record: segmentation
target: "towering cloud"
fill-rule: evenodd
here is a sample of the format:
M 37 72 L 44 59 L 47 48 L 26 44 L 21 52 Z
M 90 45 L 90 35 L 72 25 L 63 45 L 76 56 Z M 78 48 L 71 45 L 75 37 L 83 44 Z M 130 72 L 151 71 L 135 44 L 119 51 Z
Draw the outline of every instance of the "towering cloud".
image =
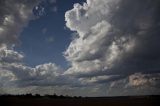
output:
M 136 0 L 87 0 L 87 2 L 82 4 L 75 4 L 72 10 L 67 11 L 65 15 L 66 25 L 69 29 L 78 33 L 77 37 L 71 42 L 68 48 L 64 53 L 67 60 L 71 63 L 71 67 L 64 73 L 67 75 L 71 75 L 79 77 L 83 79 L 82 81 L 91 82 L 98 82 L 108 83 L 111 81 L 119 81 L 123 79 L 129 79 L 131 85 L 144 85 L 149 83 L 152 78 L 146 77 L 139 78 L 139 74 L 134 73 L 140 73 L 144 76 L 143 74 L 150 74 L 146 76 L 151 76 L 154 78 L 153 73 L 160 73 L 159 68 L 160 70 L 160 50 L 157 48 L 160 48 L 159 38 L 160 30 L 160 14 L 159 16 L 160 8 L 159 8 L 160 4 L 159 0 L 140 0 L 142 1 Z M 128 83 L 123 81 L 123 88 Z M 158 84 L 153 85 L 155 88 L 159 87 Z M 118 78 L 111 78 L 116 75 Z M 159 82 L 158 78 L 155 82 Z

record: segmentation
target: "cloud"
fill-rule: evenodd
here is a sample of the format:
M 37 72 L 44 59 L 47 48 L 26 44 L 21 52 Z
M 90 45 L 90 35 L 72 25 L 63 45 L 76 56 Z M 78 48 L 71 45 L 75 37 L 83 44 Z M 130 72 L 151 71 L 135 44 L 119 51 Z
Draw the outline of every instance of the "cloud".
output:
M 8 86 L 12 86 L 12 81 L 14 81 L 16 79 L 14 74 L 4 69 L 0 68 L 0 84 L 1 88 L 0 86 L 1 90 L 2 88 Z M 2 93 L 1 91 L 0 93 Z
M 25 57 L 23 55 L 13 50 L 9 50 L 4 47 L 2 48 L 0 48 L 0 62 L 3 62 L 1 63 L 6 62 L 10 62 L 8 63 L 13 62 L 19 62 Z
M 72 73 L 72 70 L 76 72 L 93 72 L 98 70 L 99 71 L 104 71 L 111 68 L 112 67 L 114 62 L 120 59 L 124 53 L 130 52 L 131 48 L 135 47 L 134 46 L 134 38 L 133 40 L 131 36 L 120 36 L 116 34 L 116 30 L 118 30 L 119 29 L 114 29 L 112 24 L 110 23 L 109 19 L 112 12 L 110 5 L 114 7 L 118 5 L 119 1 L 109 1 L 111 0 L 103 1 L 105 0 L 98 1 L 88 0 L 86 4 L 85 2 L 82 7 L 80 4 L 75 4 L 73 9 L 66 12 L 65 16 L 66 22 L 66 26 L 72 30 L 78 32 L 79 36 L 73 40 L 68 48 L 65 52 L 65 56 L 69 62 L 70 61 L 72 63 L 73 67 L 72 67 L 65 73 Z
M 30 93 L 37 94 L 35 93 L 42 94 L 54 94 L 52 93 L 61 94 L 70 94 L 70 96 L 73 92 L 77 95 L 79 95 L 78 91 L 81 90 L 83 90 L 84 85 L 77 79 L 68 76 L 64 76 L 62 73 L 65 71 L 62 68 L 53 63 L 47 63 L 35 66 L 36 67 L 29 67 L 21 63 L 2 63 L 4 64 L 0 64 L 0 86 L 1 84 L 0 90 L 0 94 L 21 94 Z M 69 91 L 71 93 L 69 93 L 65 91 Z M 73 89 L 77 88 L 76 89 L 76 90 Z
M 154 1 L 150 0 L 146 1 L 144 0 L 138 1 L 140 0 L 97 0 L 87 0 L 86 3 L 81 4 L 75 3 L 73 9 L 69 10 L 65 13 L 65 17 L 66 25 L 70 30 L 75 32 L 79 34 L 72 40 L 69 46 L 64 53 L 65 58 L 70 62 L 71 66 L 68 70 L 63 73 L 66 75 L 70 75 L 75 77 L 80 78 L 83 83 L 92 83 L 99 82 L 99 84 L 109 83 L 114 81 L 118 82 L 129 77 L 131 84 L 139 86 L 140 85 L 149 85 L 150 79 L 143 78 L 143 76 L 148 76 L 145 74 L 148 74 L 154 78 L 156 78 L 155 73 L 159 74 L 160 63 L 159 46 L 160 44 L 158 43 L 160 39 L 159 35 L 160 33 L 159 29 L 160 27 L 159 23 L 160 23 L 159 7 L 160 2 L 157 0 Z M 141 73 L 142 79 L 137 75 L 134 73 Z M 124 82 L 122 89 L 123 88 L 127 82 Z M 116 78 L 110 76 L 112 76 L 119 76 Z M 159 82 L 159 80 L 155 80 L 155 82 Z M 154 86 L 155 90 L 158 86 Z M 145 89 L 145 94 L 147 91 Z M 132 90 L 128 90 L 128 92 Z M 149 89 L 148 93 L 150 93 Z M 107 79 L 110 78 L 110 80 Z M 155 91 L 158 92 L 158 90 Z
M 40 5 L 38 5 L 33 8 L 33 12 L 36 17 L 38 18 L 42 16 L 46 13 L 45 8 L 45 7 L 39 4 Z
M 130 75 L 125 78 L 124 78 L 120 80 L 111 82 L 110 85 L 109 87 L 108 85 L 108 95 L 148 95 L 146 94 L 151 95 L 155 95 L 160 94 L 159 87 L 160 87 L 159 84 L 160 78 L 159 80 L 160 74 L 148 74 L 136 73 L 131 75 Z
M 137 71 L 147 72 L 152 72 L 157 69 L 159 69 L 159 50 L 157 50 L 158 45 L 157 40 L 160 39 L 158 36 L 160 32 L 156 29 L 159 28 L 158 10 L 159 11 L 158 5 L 159 7 L 158 1 L 152 1 L 148 0 L 147 2 L 143 1 L 137 1 L 139 0 L 134 1 L 118 0 L 102 0 L 98 1 L 92 0 L 87 0 L 87 3 L 83 3 L 83 5 L 75 4 L 73 9 L 66 12 L 65 17 L 66 25 L 69 29 L 78 33 L 78 37 L 77 37 L 72 41 L 67 49 L 64 54 L 65 54 L 66 59 L 70 62 L 72 66 L 65 72 L 66 74 L 87 73 L 92 73 L 99 71 L 99 73 L 114 74 L 120 73 L 125 74 L 131 74 Z M 145 11 L 148 10 L 148 12 Z
M 136 86 L 134 87 L 138 86 L 142 86 L 142 87 L 146 85 L 147 86 L 157 86 L 159 89 L 160 85 L 159 87 L 160 74 L 146 74 L 136 73 L 130 76 L 129 77 L 129 86 Z
M 18 42 L 18 37 L 23 28 L 25 27 L 30 19 L 32 19 L 32 8 L 40 1 L 36 0 L 34 0 L 32 3 L 30 0 L 16 1 L 18 0 L 14 0 L 10 1 L 0 1 L 0 46 L 4 44 L 8 46 L 10 46 Z
M 18 52 L 13 50 L 9 50 L 6 48 L 1 48 L 0 51 L 1 56 L 0 57 L 0 77 L 1 81 L 0 82 L 1 88 L 11 87 L 23 88 L 31 86 L 43 87 L 52 86 L 62 86 L 66 85 L 71 86 L 76 86 L 80 84 L 81 83 L 77 81 L 79 80 L 74 79 L 72 82 L 73 79 L 63 75 L 64 70 L 59 66 L 53 63 L 46 63 L 32 67 L 25 65 L 25 63 L 23 63 L 23 58 L 24 56 Z M 73 83 L 70 83 L 71 82 Z
M 52 63 L 48 63 L 40 65 L 37 65 L 37 66 L 33 68 L 26 66 L 22 64 L 14 63 L 3 63 L 5 64 L 0 64 L 0 66 L 1 70 L 5 70 L 10 74 L 6 74 L 6 75 L 2 73 L 2 79 L 4 76 L 9 77 L 8 79 L 13 76 L 14 76 L 14 81 L 13 83 L 17 86 L 24 86 L 22 87 L 29 86 L 51 86 L 65 84 L 66 82 L 65 76 L 60 75 L 63 73 L 62 69 L 56 65 Z M 8 76 L 9 75 L 11 76 Z

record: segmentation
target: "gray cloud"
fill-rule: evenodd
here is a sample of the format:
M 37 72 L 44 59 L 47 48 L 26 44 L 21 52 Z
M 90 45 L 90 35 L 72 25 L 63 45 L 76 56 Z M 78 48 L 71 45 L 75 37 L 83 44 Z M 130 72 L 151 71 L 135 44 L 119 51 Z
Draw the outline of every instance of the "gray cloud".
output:
M 107 92 L 108 92 L 108 95 L 148 95 L 146 94 L 151 95 L 155 95 L 160 94 L 159 88 L 160 86 L 159 81 L 160 83 L 160 78 L 159 80 L 160 74 L 149 74 L 135 73 L 120 80 L 111 82 L 108 88 L 109 88 Z
M 66 26 L 72 30 L 77 32 L 80 35 L 72 41 L 69 47 L 65 52 L 65 56 L 67 60 L 71 62 L 72 66 L 66 73 L 85 73 L 89 72 L 106 71 L 106 73 L 115 73 L 121 74 L 138 72 L 140 71 L 145 72 L 149 71 L 152 72 L 157 69 L 159 69 L 159 50 L 156 49 L 159 47 L 158 39 L 159 40 L 159 17 L 159 1 L 150 1 L 152 0 L 144 1 L 116 0 L 101 0 L 99 1 L 89 0 L 81 6 L 80 4 L 75 4 L 73 9 L 68 11 L 65 15 L 66 19 Z
M 39 65 L 33 68 L 26 66 L 22 64 L 14 63 L 3 63 L 5 64 L 0 64 L 1 70 L 5 70 L 9 73 L 8 76 L 6 75 L 8 77 L 10 78 L 13 74 L 14 76 L 14 82 L 16 86 L 47 86 L 62 85 L 69 82 L 66 82 L 66 77 L 61 75 L 63 71 L 61 68 L 56 65 L 52 63 L 45 64 Z M 2 77 L 5 76 L 5 74 L 2 74 Z
M 11 63 L 12 62 L 19 62 L 25 57 L 23 55 L 13 50 L 9 50 L 5 47 L 1 47 L 0 50 L 0 62 L 2 63 L 7 62 Z
M 159 82 L 160 78 L 160 74 L 145 74 L 137 73 L 135 74 L 134 74 L 130 76 L 129 77 L 129 84 L 127 85 L 132 86 L 140 86 L 144 87 L 144 85 L 149 86 L 153 86 L 157 85 L 157 87 L 160 87 Z
M 35 1 L 29 0 L 22 0 L 24 1 L 14 0 L 10 1 L 6 0 L 1 0 L 0 3 L 0 34 L 0 45 L 5 44 L 8 46 L 10 46 L 16 43 L 17 43 L 18 38 L 19 34 L 22 30 L 22 28 L 26 26 L 28 22 L 32 17 L 32 9 L 38 2 L 38 0 L 33 0 Z
M 98 0 L 100 1 L 92 0 L 87 0 L 87 2 L 82 5 L 78 4 L 75 4 L 72 10 L 67 11 L 65 15 L 66 25 L 69 29 L 78 33 L 78 36 L 72 41 L 67 49 L 64 53 L 67 60 L 71 63 L 71 67 L 63 74 L 75 76 L 82 79 L 82 82 L 88 83 L 99 82 L 100 84 L 104 83 L 117 82 L 127 78 L 129 75 L 131 79 L 136 73 L 141 73 L 144 77 L 147 73 L 151 76 L 155 73 L 159 74 L 160 62 L 159 44 L 160 36 L 159 38 L 160 30 L 160 14 L 159 16 L 160 8 L 159 9 L 160 3 L 158 0 L 153 1 L 151 0 L 114 0 Z M 148 77 L 145 79 L 139 79 L 141 83 L 147 84 L 150 79 Z M 121 88 L 123 88 L 127 82 L 123 83 Z M 146 89 L 145 93 L 152 91 Z M 159 86 L 155 85 L 153 88 L 157 88 Z M 110 76 L 115 76 L 120 76 L 116 78 Z M 155 80 L 155 82 L 159 82 L 159 80 Z M 130 90 L 128 88 L 128 95 Z M 158 89 L 154 91 L 159 92 Z M 127 93 L 123 92 L 125 95 Z M 108 77 L 111 77 L 109 80 Z

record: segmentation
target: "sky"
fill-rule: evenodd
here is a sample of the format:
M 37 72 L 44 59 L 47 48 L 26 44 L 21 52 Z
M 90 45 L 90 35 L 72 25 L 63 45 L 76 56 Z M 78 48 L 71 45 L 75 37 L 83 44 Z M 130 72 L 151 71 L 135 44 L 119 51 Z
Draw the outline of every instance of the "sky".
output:
M 158 0 L 22 0 L 0 0 L 0 94 L 24 94 L 28 93 L 45 95 L 43 94 L 52 94 L 78 96 L 114 96 L 137 95 L 156 95 L 160 94 L 160 35 L 160 1 Z
M 34 66 L 40 64 L 42 64 L 48 62 L 53 62 L 57 64 L 59 64 L 64 67 L 67 68 L 67 63 L 63 55 L 63 53 L 68 46 L 71 41 L 71 37 L 70 35 L 74 32 L 72 32 L 65 27 L 65 24 L 64 15 L 66 11 L 72 8 L 74 3 L 78 2 L 82 3 L 81 2 L 85 0 L 74 0 L 66 1 L 62 0 L 50 2 L 47 0 L 43 1 L 38 5 L 38 6 L 33 9 L 33 15 L 40 18 L 35 20 L 31 20 L 26 28 L 25 27 L 23 31 L 21 34 L 20 38 L 19 38 L 21 42 L 19 46 L 18 44 L 17 50 L 20 52 L 24 52 L 25 56 L 26 54 L 25 63 L 27 63 L 29 65 Z M 42 13 L 42 9 L 44 9 L 43 11 Z M 39 5 L 39 9 L 38 7 Z

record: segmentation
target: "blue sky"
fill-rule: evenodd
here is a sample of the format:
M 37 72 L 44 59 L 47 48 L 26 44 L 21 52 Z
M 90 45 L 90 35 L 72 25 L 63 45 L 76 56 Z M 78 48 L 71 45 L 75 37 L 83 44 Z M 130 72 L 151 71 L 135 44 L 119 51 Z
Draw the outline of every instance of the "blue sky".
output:
M 59 0 L 54 3 L 50 3 L 47 0 L 38 5 L 44 8 L 44 12 L 40 15 L 39 16 L 39 12 L 41 12 L 41 8 L 40 10 L 35 10 L 35 7 L 33 10 L 35 16 L 38 16 L 38 19 L 33 20 L 29 22 L 28 26 L 25 28 L 21 34 L 20 39 L 20 44 L 16 49 L 19 51 L 24 53 L 25 55 L 25 57 L 24 62 L 29 65 L 31 66 L 35 66 L 41 64 L 49 62 L 53 62 L 60 65 L 65 68 L 67 68 L 68 64 L 66 61 L 66 60 L 63 55 L 63 53 L 67 48 L 69 45 L 71 41 L 72 35 L 73 32 L 66 28 L 65 23 L 65 18 L 64 16 L 66 11 L 72 8 L 74 3 L 81 3 L 85 1 L 86 0 L 68 0 L 70 1 Z M 56 6 L 57 10 L 58 11 L 53 11 L 52 8 L 55 8 Z

